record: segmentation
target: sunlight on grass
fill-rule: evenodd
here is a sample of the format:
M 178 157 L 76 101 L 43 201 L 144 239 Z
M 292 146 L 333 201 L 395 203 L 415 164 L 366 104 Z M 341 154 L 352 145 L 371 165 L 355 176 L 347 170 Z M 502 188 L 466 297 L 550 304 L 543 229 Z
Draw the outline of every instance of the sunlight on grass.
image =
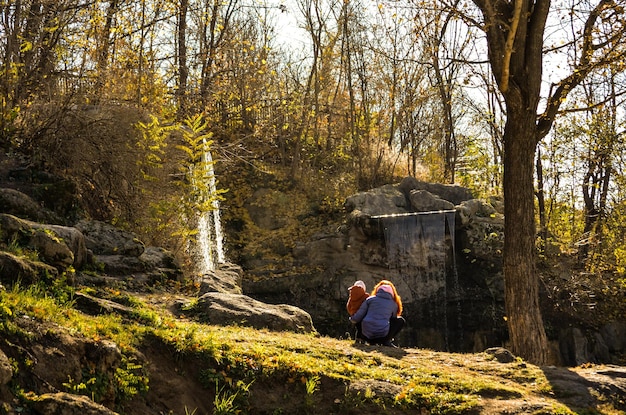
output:
M 99 294 L 123 303 L 133 311 L 124 316 L 113 313 L 95 316 L 86 315 L 72 308 L 72 301 L 61 302 L 36 288 L 0 292 L 0 321 L 3 331 L 20 330 L 11 322 L 18 316 L 58 325 L 97 341 L 106 339 L 115 342 L 125 356 L 131 356 L 143 345 L 147 335 L 170 348 L 174 360 L 195 357 L 206 366 L 199 368 L 199 382 L 207 388 L 217 390 L 216 401 L 223 409 L 233 405 L 245 405 L 251 383 L 256 382 L 298 386 L 303 401 L 310 407 L 325 382 L 333 381 L 346 385 L 360 381 L 392 386 L 392 397 L 381 396 L 369 387 L 342 398 L 345 405 L 360 405 L 391 406 L 401 409 L 427 408 L 432 414 L 454 414 L 478 411 L 484 399 L 523 399 L 531 393 L 548 397 L 554 393 L 541 369 L 520 361 L 507 364 L 499 363 L 486 354 L 442 354 L 424 349 L 405 357 L 403 350 L 369 347 L 356 347 L 352 342 L 312 334 L 280 333 L 237 326 L 214 326 L 176 319 L 164 309 L 146 304 L 138 298 L 112 290 Z M 560 414 L 572 413 L 567 407 L 556 405 L 550 410 Z M 609 407 L 604 413 L 611 414 Z

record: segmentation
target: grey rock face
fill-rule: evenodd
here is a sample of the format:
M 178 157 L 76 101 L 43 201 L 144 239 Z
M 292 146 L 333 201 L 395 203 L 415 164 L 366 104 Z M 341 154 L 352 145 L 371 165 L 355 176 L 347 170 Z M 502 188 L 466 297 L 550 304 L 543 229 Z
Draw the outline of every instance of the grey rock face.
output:
M 308 313 L 297 307 L 283 304 L 275 305 L 263 303 L 245 295 L 212 292 L 203 295 L 199 299 L 194 313 L 203 322 L 220 325 L 243 325 L 260 329 L 265 328 L 277 331 L 290 331 L 306 333 L 315 332 L 311 317 Z

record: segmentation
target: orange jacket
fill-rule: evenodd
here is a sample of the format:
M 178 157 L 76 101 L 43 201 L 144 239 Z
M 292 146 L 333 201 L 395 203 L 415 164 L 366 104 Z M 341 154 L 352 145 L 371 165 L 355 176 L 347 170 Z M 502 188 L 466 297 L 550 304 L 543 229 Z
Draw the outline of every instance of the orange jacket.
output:
M 357 286 L 353 286 L 350 290 L 349 297 L 346 306 L 347 311 L 350 316 L 354 315 L 359 309 L 361 305 L 369 296 L 361 287 Z

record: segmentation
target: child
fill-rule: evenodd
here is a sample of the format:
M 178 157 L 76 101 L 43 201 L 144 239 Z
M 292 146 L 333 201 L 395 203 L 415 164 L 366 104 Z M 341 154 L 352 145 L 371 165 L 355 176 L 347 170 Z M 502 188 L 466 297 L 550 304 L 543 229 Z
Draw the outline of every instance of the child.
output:
M 366 290 L 366 286 L 364 282 L 358 279 L 352 286 L 348 288 L 350 294 L 346 306 L 346 308 L 349 315 L 352 316 L 358 311 L 361 305 L 369 296 Z M 356 336 L 355 340 L 359 341 L 358 340 L 363 338 L 361 334 L 361 326 L 359 322 L 356 326 Z

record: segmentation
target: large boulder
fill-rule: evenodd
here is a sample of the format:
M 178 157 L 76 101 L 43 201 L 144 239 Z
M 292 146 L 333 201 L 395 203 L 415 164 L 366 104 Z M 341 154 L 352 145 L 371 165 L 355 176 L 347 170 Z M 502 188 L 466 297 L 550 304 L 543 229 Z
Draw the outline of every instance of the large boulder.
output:
M 39 261 L 30 260 L 26 258 L 22 258 L 8 252 L 0 251 L 0 283 L 11 286 L 17 283 L 26 285 L 49 279 L 58 277 L 58 270 L 54 267 Z
M 9 214 L 22 218 L 45 223 L 61 223 L 61 219 L 53 212 L 43 207 L 29 196 L 17 190 L 8 188 L 0 188 L 0 211 Z
M 412 208 L 418 212 L 423 212 L 445 210 L 450 210 L 455 208 L 453 203 L 433 194 L 426 190 L 411 190 L 409 196 Z
M 126 231 L 104 222 L 87 220 L 81 220 L 75 225 L 85 236 L 85 242 L 88 249 L 93 253 L 95 262 L 100 265 L 106 275 L 116 278 L 127 279 L 137 284 L 149 284 L 164 280 L 182 280 L 183 274 L 181 267 L 174 255 L 169 251 L 160 247 L 147 246 L 132 232 Z
M 427 182 L 419 180 L 413 177 L 405 177 L 396 187 L 404 194 L 409 196 L 412 191 L 421 190 L 426 191 L 434 195 L 443 200 L 449 201 L 454 205 L 458 205 L 465 201 L 474 199 L 474 197 L 469 189 L 458 185 L 453 185 Z
M 133 233 L 123 230 L 105 222 L 89 220 L 81 220 L 74 226 L 82 232 L 85 237 L 87 248 L 91 250 L 95 255 L 116 255 L 138 257 L 145 251 L 145 245 Z
M 396 185 L 385 185 L 366 192 L 361 192 L 347 198 L 344 204 L 345 209 L 353 219 L 363 216 L 371 216 L 406 213 L 410 210 L 406 195 Z
M 179 262 L 172 252 L 161 247 L 147 246 L 142 254 L 138 258 L 143 264 L 148 273 L 155 275 L 153 276 L 159 275 L 170 280 L 177 280 L 181 281 L 183 278 L 183 273 Z
M 70 265 L 79 270 L 87 261 L 88 255 L 84 238 L 81 232 L 74 228 L 57 225 L 44 224 L 23 219 L 8 214 L 0 213 L 0 227 L 2 240 L 9 245 L 13 243 L 32 249 L 37 252 L 41 260 L 62 270 Z
M 295 306 L 282 304 L 278 305 L 267 304 L 241 294 L 235 294 L 211 292 L 203 295 L 199 298 L 193 312 L 203 323 L 219 325 L 239 325 L 252 327 L 260 329 L 265 328 L 276 331 L 291 331 L 303 333 L 309 333 L 316 332 L 310 314 Z
M 219 264 L 217 268 L 208 272 L 201 276 L 200 281 L 200 295 L 203 295 L 209 292 L 215 292 L 235 294 L 242 294 L 242 289 L 243 271 L 241 267 L 235 264 L 229 263 L 222 263 L 224 264 Z

